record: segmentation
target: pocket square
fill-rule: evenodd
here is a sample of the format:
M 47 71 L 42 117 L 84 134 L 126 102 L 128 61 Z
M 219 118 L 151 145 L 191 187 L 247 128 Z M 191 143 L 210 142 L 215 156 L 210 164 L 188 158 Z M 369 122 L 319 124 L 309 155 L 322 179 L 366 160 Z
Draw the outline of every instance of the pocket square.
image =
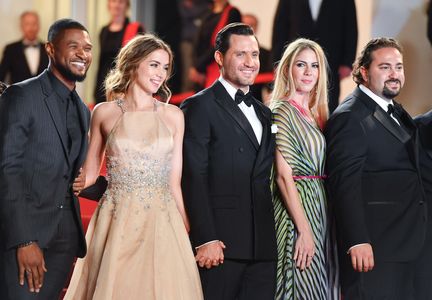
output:
M 272 124 L 271 129 L 271 133 L 274 134 L 278 132 L 278 126 L 276 124 Z

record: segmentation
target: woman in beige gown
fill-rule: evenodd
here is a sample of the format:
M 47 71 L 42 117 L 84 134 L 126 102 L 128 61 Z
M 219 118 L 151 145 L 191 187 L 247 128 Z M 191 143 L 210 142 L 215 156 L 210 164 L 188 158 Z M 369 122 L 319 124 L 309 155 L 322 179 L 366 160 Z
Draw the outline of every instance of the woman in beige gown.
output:
M 89 152 L 84 167 L 87 186 L 96 180 L 104 154 L 106 155 L 108 176 L 108 188 L 92 218 L 86 236 L 88 247 L 87 256 L 77 262 L 65 299 L 147 299 L 175 299 L 194 300 L 203 298 L 199 276 L 187 233 L 188 223 L 184 208 L 180 185 L 182 162 L 182 143 L 184 127 L 183 114 L 177 107 L 158 101 L 152 97 L 157 94 L 161 99 L 168 99 L 171 93 L 165 83 L 172 70 L 172 52 L 165 43 L 152 35 L 136 36 L 119 53 L 114 70 L 106 78 L 107 97 L 115 101 L 102 103 L 95 107 L 92 117 Z

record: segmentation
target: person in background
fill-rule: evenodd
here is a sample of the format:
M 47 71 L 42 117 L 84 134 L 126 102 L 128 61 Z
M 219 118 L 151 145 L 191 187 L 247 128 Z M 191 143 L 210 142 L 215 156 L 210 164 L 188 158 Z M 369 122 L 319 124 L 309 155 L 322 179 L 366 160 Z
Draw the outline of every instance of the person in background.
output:
M 181 48 L 182 70 L 182 92 L 190 91 L 193 90 L 193 83 L 190 81 L 188 76 L 189 70 L 192 67 L 194 40 L 202 23 L 202 19 L 204 15 L 208 14 L 211 8 L 211 3 L 207 0 L 182 0 L 179 4 L 179 9 L 182 21 Z
M 198 90 L 204 87 L 209 87 L 219 76 L 219 69 L 214 59 L 215 42 L 217 33 L 227 24 L 235 22 L 241 22 L 241 15 L 239 10 L 230 4 L 228 0 L 213 0 L 213 8 L 203 19 L 194 43 L 193 64 L 189 71 L 189 79 L 196 84 L 196 89 Z
M 337 278 L 335 245 L 331 244 L 327 202 L 324 181 L 324 173 L 326 144 L 322 131 L 328 118 L 327 95 L 327 62 L 323 50 L 316 42 L 306 39 L 298 39 L 287 46 L 277 67 L 273 93 L 270 106 L 273 114 L 273 123 L 278 129 L 276 135 L 276 157 L 271 179 L 276 226 L 276 232 L 278 247 L 277 283 L 276 300 L 310 299 L 339 300 L 339 294 Z
M 114 60 L 122 46 L 129 40 L 137 34 L 144 32 L 144 28 L 137 22 L 131 22 L 127 16 L 127 13 L 130 6 L 130 0 L 107 0 L 108 10 L 110 17 L 110 23 L 102 28 L 99 37 L 99 42 L 100 50 L 97 73 L 95 90 L 94 91 L 94 99 L 96 104 L 106 101 L 104 82 L 105 78 L 114 64 Z
M 251 92 L 254 97 L 259 100 L 265 104 L 268 104 L 270 99 L 270 81 L 265 83 L 256 83 L 251 86 Z M 260 69 L 259 74 L 268 73 L 273 73 L 273 67 L 271 61 L 270 51 L 262 46 L 259 47 L 260 51 L 259 57 L 260 61 Z M 242 22 L 247 25 L 251 26 L 255 33 L 257 35 L 258 27 L 258 19 L 255 15 L 251 14 L 242 14 Z
M 329 92 L 329 112 L 332 113 L 339 104 L 340 80 L 349 76 L 352 69 L 352 64 L 355 58 L 357 45 L 357 22 L 355 0 L 279 0 L 279 2 L 274 20 L 272 40 L 272 58 L 274 63 L 280 60 L 285 45 L 300 37 L 307 38 L 318 42 L 326 54 L 330 69 L 329 76 L 330 83 Z
M 20 25 L 22 33 L 22 39 L 16 42 L 6 45 L 0 65 L 0 80 L 10 84 L 16 83 L 35 76 L 41 73 L 48 65 L 48 57 L 46 53 L 44 45 L 38 38 L 38 34 L 40 29 L 39 18 L 38 14 L 33 11 L 24 11 L 20 17 Z
M 97 179 L 103 158 L 106 154 L 108 177 L 108 188 L 90 222 L 87 232 L 88 254 L 84 259 L 77 261 L 71 281 L 64 299 L 82 300 L 131 299 L 179 299 L 202 300 L 201 283 L 188 235 L 189 223 L 184 207 L 180 183 L 182 171 L 182 146 L 184 127 L 184 116 L 178 107 L 156 100 L 168 101 L 171 94 L 166 82 L 172 73 L 173 55 L 168 45 L 160 39 L 150 34 L 136 36 L 119 51 L 115 66 L 106 79 L 107 96 L 110 101 L 96 106 L 92 114 L 89 151 L 83 168 L 86 175 L 86 186 L 93 184 Z
M 58 299 L 67 279 L 76 256 L 83 257 L 86 252 L 86 248 L 77 195 L 84 185 L 85 179 L 80 170 L 87 152 L 87 134 L 89 125 L 90 113 L 86 105 L 82 102 L 75 89 L 77 81 L 83 81 L 92 60 L 92 46 L 87 29 L 82 24 L 70 19 L 61 19 L 50 25 L 46 46 L 46 51 L 49 57 L 49 68 L 37 77 L 9 86 L 0 98 L 0 238 L 2 245 L 0 252 L 0 299 L 11 300 L 38 299 L 48 300 Z
M 382 37 L 373 39 L 368 42 L 354 64 L 353 79 L 359 85 L 336 110 L 330 117 L 325 129 L 327 145 L 327 180 L 329 200 L 335 212 L 342 293 L 346 299 L 390 299 L 394 300 L 421 299 L 414 297 L 419 273 L 418 264 L 424 263 L 420 254 L 425 246 L 425 237 L 427 230 L 427 207 L 425 201 L 419 166 L 417 128 L 408 113 L 395 100 L 405 83 L 403 55 L 401 46 L 395 39 Z

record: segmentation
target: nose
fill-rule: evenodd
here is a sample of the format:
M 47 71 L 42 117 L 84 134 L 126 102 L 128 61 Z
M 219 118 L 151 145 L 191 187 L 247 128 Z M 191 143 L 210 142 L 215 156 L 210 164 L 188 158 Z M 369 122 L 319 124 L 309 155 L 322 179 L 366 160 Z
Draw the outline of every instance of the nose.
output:
M 305 69 L 304 74 L 307 75 L 311 75 L 312 71 L 311 73 L 312 69 L 311 66 L 306 66 Z
M 245 57 L 244 64 L 249 67 L 250 67 L 254 65 L 254 60 L 252 56 L 253 55 L 245 55 Z

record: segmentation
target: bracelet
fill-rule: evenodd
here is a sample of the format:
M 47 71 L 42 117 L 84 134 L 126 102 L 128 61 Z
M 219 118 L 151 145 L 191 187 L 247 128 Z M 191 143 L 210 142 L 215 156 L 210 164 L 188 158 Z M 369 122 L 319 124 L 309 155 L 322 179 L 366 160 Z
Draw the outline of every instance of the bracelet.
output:
M 34 243 L 36 241 L 27 241 L 29 242 L 22 243 L 17 246 L 17 248 L 22 248 L 30 245 Z

